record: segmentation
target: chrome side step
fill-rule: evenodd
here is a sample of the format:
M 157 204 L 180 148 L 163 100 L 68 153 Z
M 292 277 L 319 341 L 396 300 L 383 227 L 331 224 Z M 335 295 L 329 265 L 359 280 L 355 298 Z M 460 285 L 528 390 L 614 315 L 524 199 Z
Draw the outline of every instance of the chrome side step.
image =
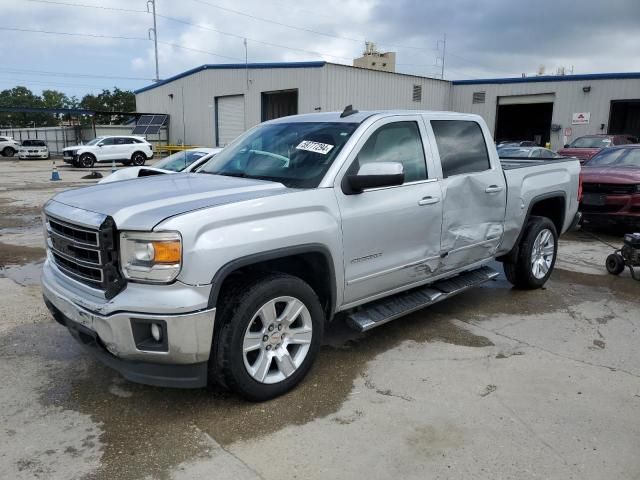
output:
M 454 277 L 436 282 L 432 284 L 395 295 L 391 297 L 372 302 L 351 313 L 347 317 L 347 323 L 356 330 L 363 332 L 371 329 L 445 299 L 498 277 L 499 273 L 491 268 L 486 266 L 475 270 L 462 273 Z

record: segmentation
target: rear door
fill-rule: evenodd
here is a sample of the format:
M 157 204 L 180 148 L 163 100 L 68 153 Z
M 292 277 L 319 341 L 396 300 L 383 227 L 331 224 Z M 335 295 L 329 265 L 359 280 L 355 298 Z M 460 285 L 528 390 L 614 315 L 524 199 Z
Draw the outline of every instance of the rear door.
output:
M 441 267 L 443 272 L 462 268 L 492 257 L 498 248 L 503 234 L 506 203 L 506 183 L 500 163 L 493 149 L 491 155 L 485 138 L 491 138 L 489 132 L 479 123 L 471 119 L 463 120 L 437 117 L 430 121 L 431 132 L 434 137 L 442 170 L 443 217 L 441 243 L 442 262 Z
M 342 219 L 345 279 L 345 289 L 344 300 L 346 304 L 358 302 L 381 293 L 405 288 L 409 285 L 422 282 L 436 273 L 439 261 L 442 209 L 440 185 L 436 175 L 430 146 L 423 141 L 427 138 L 424 123 L 418 115 L 400 115 L 382 119 L 371 125 L 350 154 L 336 181 L 335 189 Z M 385 161 L 402 162 L 405 174 L 404 185 L 370 189 L 358 194 L 346 195 L 340 185 L 345 175 L 358 171 L 360 164 Z

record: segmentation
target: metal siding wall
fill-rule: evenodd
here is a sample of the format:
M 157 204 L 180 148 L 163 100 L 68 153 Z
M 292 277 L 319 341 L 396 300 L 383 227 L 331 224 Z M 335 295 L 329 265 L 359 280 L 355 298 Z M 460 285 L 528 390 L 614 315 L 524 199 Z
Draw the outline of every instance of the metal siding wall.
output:
M 551 134 L 552 149 L 562 148 L 564 127 L 572 127 L 573 135 L 569 141 L 586 134 L 606 133 L 608 126 L 611 100 L 636 99 L 640 98 L 640 79 L 612 79 L 610 80 L 593 80 L 529 83 L 495 84 L 453 85 L 451 110 L 479 114 L 485 119 L 492 133 L 494 133 L 496 120 L 497 98 L 501 96 L 538 94 L 543 93 L 555 93 L 552 122 L 562 126 L 562 130 Z M 572 114 L 576 112 L 590 112 L 591 116 L 589 125 L 571 125 Z M 486 104 L 472 104 L 472 94 L 477 91 L 486 91 Z M 588 94 L 582 91 L 583 86 L 590 86 L 591 90 Z M 600 124 L 605 124 L 605 130 L 600 130 Z
M 447 110 L 449 105 L 450 82 L 420 77 L 382 72 L 333 64 L 326 64 L 326 99 L 323 107 L 324 111 L 342 110 L 345 106 L 351 104 L 358 110 L 380 109 Z M 413 85 L 422 85 L 422 102 L 416 102 L 412 100 Z
M 166 113 L 170 115 L 170 141 L 176 143 L 183 138 L 181 99 L 181 87 L 184 86 L 185 120 L 186 126 L 185 143 L 211 146 L 215 144 L 214 107 L 214 97 L 241 94 L 246 94 L 246 129 L 261 122 L 261 92 L 291 89 L 298 89 L 298 113 L 312 113 L 316 111 L 340 111 L 349 103 L 358 109 L 426 109 L 449 110 L 451 86 L 449 82 L 405 75 L 399 75 L 331 64 L 318 68 L 291 68 L 249 69 L 249 91 L 246 87 L 246 73 L 245 69 L 223 70 L 205 70 L 136 95 L 137 110 L 141 112 Z M 413 85 L 422 85 L 422 102 L 412 102 Z M 172 100 L 168 97 L 171 92 L 174 96 Z

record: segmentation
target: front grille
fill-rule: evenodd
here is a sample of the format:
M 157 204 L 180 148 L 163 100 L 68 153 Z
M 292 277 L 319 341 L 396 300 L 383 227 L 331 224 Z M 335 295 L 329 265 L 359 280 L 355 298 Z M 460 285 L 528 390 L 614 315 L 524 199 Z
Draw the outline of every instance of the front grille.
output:
M 119 260 L 117 248 L 117 232 L 113 221 L 109 217 L 97 230 L 74 224 L 69 221 L 47 216 L 46 223 L 48 236 L 47 244 L 56 265 L 64 274 L 86 285 L 102 290 L 107 298 L 111 298 L 125 287 L 125 281 L 119 271 Z
M 625 195 L 635 193 L 636 189 L 636 184 L 619 184 L 597 183 L 583 183 L 583 191 L 586 193 L 601 193 L 615 195 Z

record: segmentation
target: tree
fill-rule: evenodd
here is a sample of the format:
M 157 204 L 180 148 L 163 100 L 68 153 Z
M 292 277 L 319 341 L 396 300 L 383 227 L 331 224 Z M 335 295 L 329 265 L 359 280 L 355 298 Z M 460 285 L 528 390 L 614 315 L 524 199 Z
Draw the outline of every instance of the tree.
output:
M 104 88 L 101 93 L 97 95 L 89 94 L 85 95 L 80 102 L 81 108 L 100 111 L 108 111 L 131 112 L 135 112 L 135 96 L 133 92 L 124 90 L 114 87 L 113 91 Z M 111 115 L 102 117 L 107 117 L 100 120 L 107 123 L 114 124 L 124 123 L 131 115 Z

